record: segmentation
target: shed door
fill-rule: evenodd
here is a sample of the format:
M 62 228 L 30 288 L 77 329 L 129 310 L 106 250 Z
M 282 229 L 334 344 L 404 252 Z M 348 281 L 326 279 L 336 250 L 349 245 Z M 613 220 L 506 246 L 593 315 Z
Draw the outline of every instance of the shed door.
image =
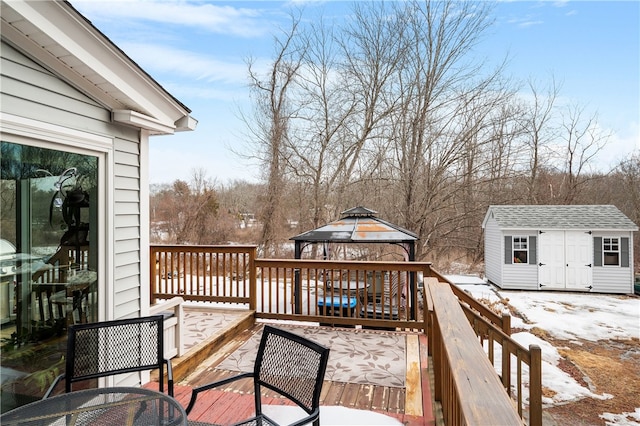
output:
M 539 235 L 539 272 L 540 283 L 542 288 L 554 288 L 565 289 L 565 236 L 563 231 L 545 231 Z
M 591 235 L 585 232 L 575 232 L 566 231 L 566 245 L 567 277 L 566 286 L 567 289 L 579 289 L 583 290 L 591 286 L 592 280 L 592 239 Z
M 579 289 L 583 290 L 591 286 L 592 280 L 591 256 L 592 252 L 592 239 L 590 234 L 579 231 L 546 231 L 540 234 L 539 245 L 539 277 L 542 288 L 551 289 Z

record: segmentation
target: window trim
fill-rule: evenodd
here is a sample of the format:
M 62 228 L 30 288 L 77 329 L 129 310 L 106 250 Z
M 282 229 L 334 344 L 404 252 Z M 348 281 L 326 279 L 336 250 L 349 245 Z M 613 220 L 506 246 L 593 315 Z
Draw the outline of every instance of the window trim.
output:
M 622 257 L 621 242 L 622 242 L 620 237 L 602 237 L 602 267 L 621 267 L 621 255 Z M 613 254 L 617 255 L 617 263 L 607 263 L 606 260 L 608 253 L 609 255 Z M 605 249 L 608 244 L 609 249 Z M 611 248 L 615 245 L 616 249 Z
M 530 241 L 529 236 L 521 235 L 513 235 L 512 238 L 512 257 L 513 261 L 512 264 L 517 265 L 528 265 L 530 258 L 530 251 L 529 253 L 530 245 Z M 515 260 L 519 257 L 516 256 L 516 252 L 526 252 L 526 260 L 518 262 Z M 521 247 L 522 243 L 527 244 L 525 249 L 520 248 L 516 248 L 516 239 L 518 239 L 518 246 Z

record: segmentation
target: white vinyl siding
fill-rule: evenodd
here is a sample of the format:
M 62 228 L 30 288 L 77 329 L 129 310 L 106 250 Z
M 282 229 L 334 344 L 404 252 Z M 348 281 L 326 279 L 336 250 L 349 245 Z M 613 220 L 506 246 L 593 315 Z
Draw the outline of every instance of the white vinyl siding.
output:
M 537 265 L 525 264 L 511 264 L 507 265 L 504 265 L 503 274 L 503 289 L 515 289 L 534 290 L 538 290 L 538 269 Z
M 532 258 L 527 258 L 527 263 L 505 263 L 505 253 L 504 249 L 501 257 L 502 269 L 502 289 L 515 289 L 538 290 L 538 268 L 537 264 L 530 264 L 536 260 Z M 531 230 L 511 230 L 505 231 L 503 230 L 501 235 L 503 240 L 508 237 L 511 240 L 512 246 L 508 256 L 513 260 L 513 237 L 526 238 L 528 249 L 528 254 L 530 257 L 535 250 L 528 246 L 536 243 L 537 238 L 531 238 L 534 236 Z
M 139 144 L 119 138 L 115 140 L 114 191 L 115 206 L 114 223 L 115 243 L 114 247 L 115 261 L 119 266 L 115 281 L 115 317 L 137 316 L 141 315 L 141 288 L 142 272 L 140 242 L 142 232 L 140 220 L 140 161 Z
M 633 293 L 633 283 L 634 279 L 633 272 L 633 246 L 632 241 L 633 233 L 629 232 L 617 232 L 599 231 L 593 233 L 594 246 L 597 240 L 601 245 L 603 238 L 617 238 L 620 246 L 623 238 L 628 238 L 628 253 L 627 258 L 629 267 L 619 267 L 607 265 L 603 265 L 602 259 L 598 267 L 594 258 L 593 277 L 593 292 L 612 293 Z M 600 248 L 600 257 L 602 254 L 602 246 Z M 619 262 L 624 263 L 622 257 Z M 594 257 L 597 249 L 594 248 Z M 623 253 L 620 253 L 621 258 Z M 622 252 L 621 246 L 620 251 Z
M 485 253 L 485 270 L 486 278 L 491 282 L 499 286 L 502 286 L 502 275 L 503 243 L 502 234 L 497 225 L 496 221 L 491 217 L 487 222 L 485 229 L 485 239 L 484 243 Z
M 630 276 L 630 268 L 595 268 L 593 272 L 593 292 L 612 293 L 633 293 L 633 277 Z
M 104 130 L 110 126 L 111 113 L 94 101 L 65 83 L 49 72 L 2 41 L 2 61 L 0 65 L 2 76 L 2 95 L 0 102 L 3 111 L 17 115 L 66 127 L 88 131 L 98 130 L 99 134 L 105 134 Z
M 102 235 L 109 241 L 99 240 L 100 250 L 106 252 L 100 257 L 108 261 L 100 265 L 107 282 L 100 282 L 100 300 L 110 302 L 100 320 L 140 316 L 143 310 L 141 293 L 149 291 L 141 289 L 142 276 L 141 271 L 142 247 L 141 236 L 146 230 L 146 225 L 141 225 L 141 164 L 145 161 L 140 154 L 140 131 L 134 128 L 111 123 L 111 112 L 93 100 L 69 85 L 7 44 L 2 42 L 2 61 L 0 65 L 1 80 L 0 107 L 2 111 L 19 117 L 100 136 L 112 141 L 112 147 L 102 147 L 102 152 L 108 152 L 106 170 L 99 170 L 104 176 L 106 199 L 111 205 L 102 207 L 102 211 L 108 212 L 102 226 L 106 228 Z M 106 291 L 114 292 L 107 298 Z M 64 151 L 64 145 L 57 148 Z

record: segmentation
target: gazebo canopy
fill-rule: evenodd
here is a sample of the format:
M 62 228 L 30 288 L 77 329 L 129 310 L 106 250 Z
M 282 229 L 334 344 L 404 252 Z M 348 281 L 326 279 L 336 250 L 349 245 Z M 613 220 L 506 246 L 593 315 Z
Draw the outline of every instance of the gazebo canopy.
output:
M 377 212 L 364 207 L 360 206 L 342 212 L 342 218 L 312 230 L 290 238 L 296 242 L 296 258 L 300 258 L 302 244 L 309 243 L 333 242 L 338 243 L 385 243 L 398 244 L 407 243 L 410 260 L 413 260 L 415 242 L 418 238 L 417 234 L 398 226 L 376 217 Z
M 405 250 L 409 261 L 415 261 L 415 242 L 418 238 L 417 234 L 376 217 L 377 212 L 364 207 L 360 206 L 342 212 L 342 218 L 315 229 L 290 238 L 295 242 L 295 259 L 301 259 L 303 249 L 307 244 L 328 243 L 385 243 L 399 245 Z M 299 272 L 296 272 L 294 293 L 296 314 L 302 312 L 302 301 L 301 296 L 302 292 Z M 410 289 L 411 307 L 415 302 L 414 298 L 415 290 L 415 276 L 411 274 L 409 283 Z

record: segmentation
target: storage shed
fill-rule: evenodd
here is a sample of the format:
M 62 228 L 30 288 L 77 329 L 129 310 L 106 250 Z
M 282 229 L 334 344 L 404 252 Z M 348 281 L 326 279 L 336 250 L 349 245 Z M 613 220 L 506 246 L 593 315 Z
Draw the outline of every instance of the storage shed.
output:
M 483 222 L 485 245 L 485 274 L 488 280 L 502 289 L 583 291 L 606 293 L 633 293 L 633 232 L 638 230 L 638 226 L 613 205 L 495 205 L 489 207 Z

